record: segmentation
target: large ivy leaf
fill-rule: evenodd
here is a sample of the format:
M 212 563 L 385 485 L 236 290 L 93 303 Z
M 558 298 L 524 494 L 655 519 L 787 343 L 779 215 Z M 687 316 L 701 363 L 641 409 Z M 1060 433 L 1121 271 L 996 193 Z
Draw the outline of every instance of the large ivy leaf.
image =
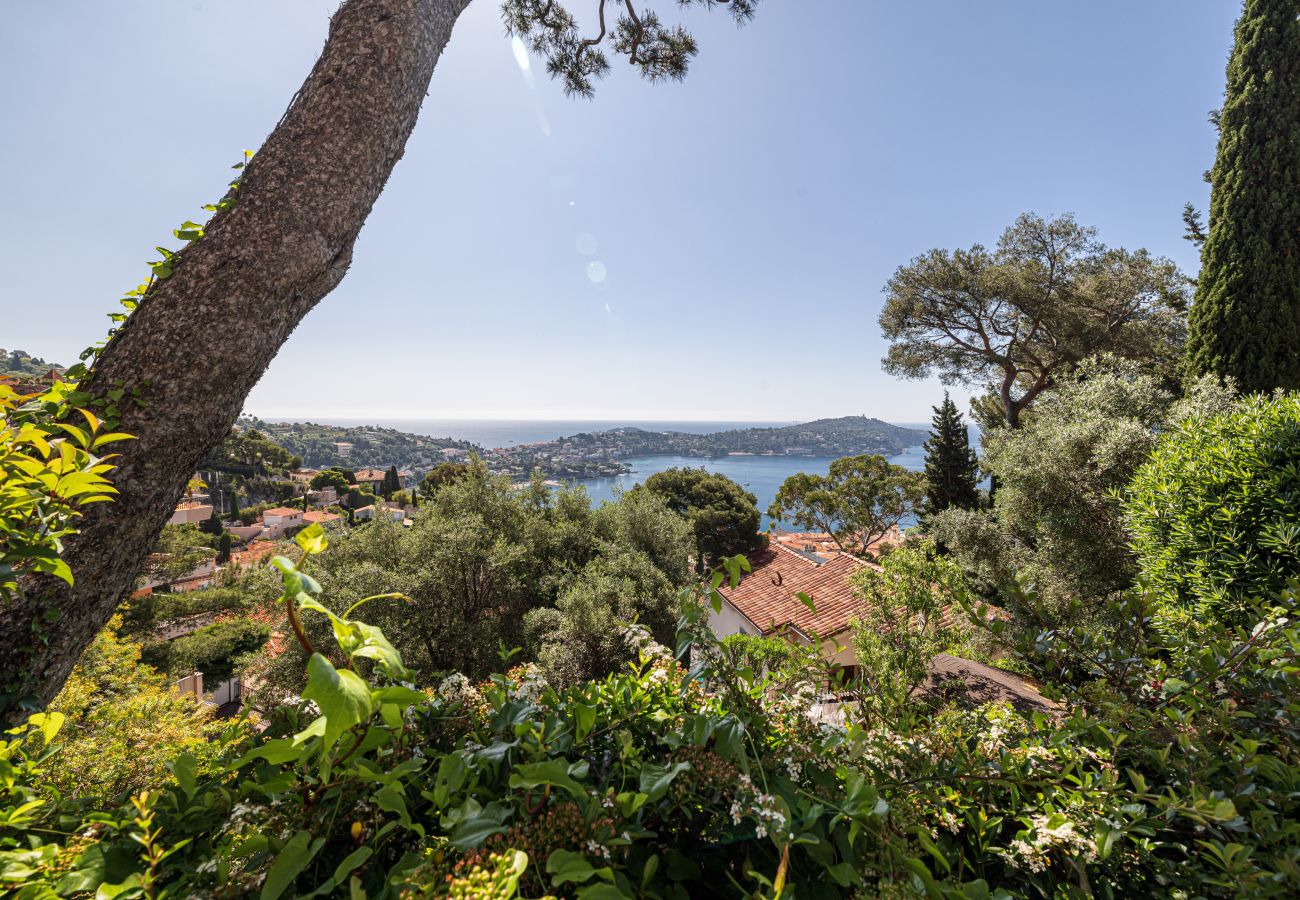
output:
M 372 709 L 370 688 L 362 678 L 350 670 L 337 670 L 321 653 L 314 653 L 308 663 L 308 683 L 302 694 L 303 698 L 315 701 L 326 721 L 323 737 L 325 751 L 332 747 L 343 733 L 354 726 L 369 719 Z

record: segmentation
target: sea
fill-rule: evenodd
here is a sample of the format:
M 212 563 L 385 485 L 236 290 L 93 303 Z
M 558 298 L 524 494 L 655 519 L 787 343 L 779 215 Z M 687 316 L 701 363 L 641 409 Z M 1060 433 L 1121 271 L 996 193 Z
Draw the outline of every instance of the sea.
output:
M 750 427 L 780 427 L 797 422 L 687 421 L 499 420 L 391 419 L 372 421 L 312 418 L 320 424 L 343 426 L 376 425 L 416 434 L 469 441 L 489 449 L 550 440 L 579 433 L 601 431 L 619 427 L 636 427 L 652 431 L 678 431 L 701 434 Z M 774 523 L 765 513 L 785 479 L 795 473 L 826 474 L 835 457 L 731 456 L 714 459 L 678 456 L 650 456 L 625 459 L 632 471 L 620 476 L 576 479 L 574 483 L 583 486 L 594 504 L 613 500 L 620 494 L 654 474 L 675 467 L 696 467 L 728 476 L 754 494 L 763 517 L 761 527 L 765 530 Z M 889 458 L 891 462 L 919 472 L 924 467 L 924 448 L 919 444 Z M 929 423 L 893 423 L 928 433 Z

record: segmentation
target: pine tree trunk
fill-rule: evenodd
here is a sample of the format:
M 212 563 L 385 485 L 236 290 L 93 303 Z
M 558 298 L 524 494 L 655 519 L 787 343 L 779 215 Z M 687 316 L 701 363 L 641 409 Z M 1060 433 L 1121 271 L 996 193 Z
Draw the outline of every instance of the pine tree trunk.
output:
M 359 231 L 405 147 L 438 59 L 467 0 L 347 0 L 334 16 L 322 55 L 271 135 L 247 168 L 233 208 L 214 217 L 204 237 L 175 258 L 172 275 L 153 289 L 101 353 L 83 387 L 100 396 L 115 386 L 141 387 L 144 405 L 124 408 L 120 428 L 138 439 L 115 445 L 121 454 L 113 480 L 121 493 L 115 502 L 89 507 L 79 534 L 68 542 L 65 557 L 77 580 L 72 590 L 47 581 L 28 583 L 23 598 L 0 610 L 0 719 L 15 720 L 24 708 L 44 707 L 60 689 L 78 657 L 124 599 L 190 478 L 208 450 L 223 439 L 241 411 L 246 396 L 304 315 L 344 278 Z

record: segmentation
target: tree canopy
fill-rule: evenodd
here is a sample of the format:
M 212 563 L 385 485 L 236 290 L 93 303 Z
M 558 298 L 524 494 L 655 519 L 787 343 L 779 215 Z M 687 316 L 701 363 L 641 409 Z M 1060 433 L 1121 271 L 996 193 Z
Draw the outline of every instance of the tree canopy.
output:
M 687 519 L 694 536 L 697 571 L 723 557 L 752 551 L 762 546 L 763 539 L 759 532 L 760 517 L 756 497 L 727 476 L 693 468 L 671 468 L 648 477 L 643 487 L 634 488 L 632 493 L 642 489 L 661 497 L 669 509 Z
M 827 476 L 797 472 L 784 481 L 768 511 L 772 518 L 829 533 L 843 551 L 863 553 L 921 507 L 925 492 L 925 476 L 889 462 L 879 455 L 861 455 L 838 459 L 831 463 Z
M 911 379 L 937 374 L 945 383 L 989 386 L 1007 427 L 1018 427 L 1023 411 L 1082 359 L 1104 351 L 1134 359 L 1170 377 L 1180 367 L 1187 285 L 1172 262 L 1142 251 L 1109 248 L 1097 240 L 1096 230 L 1081 225 L 1069 214 L 1049 219 L 1027 212 L 1002 234 L 994 251 L 977 244 L 967 250 L 931 250 L 899 268 L 888 282 L 879 324 L 891 344 L 883 363 L 885 370 Z

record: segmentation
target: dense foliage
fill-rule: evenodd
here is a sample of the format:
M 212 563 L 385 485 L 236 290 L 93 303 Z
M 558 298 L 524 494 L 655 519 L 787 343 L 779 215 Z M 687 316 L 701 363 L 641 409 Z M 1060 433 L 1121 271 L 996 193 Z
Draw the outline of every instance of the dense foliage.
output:
M 232 430 L 225 440 L 209 451 L 202 464 L 202 469 L 251 478 L 257 477 L 264 478 L 277 475 L 282 476 L 303 464 L 301 458 L 268 438 L 260 431 L 254 428 L 237 428 Z
M 41 715 L 0 743 L 0 880 L 30 896 L 67 895 L 98 887 L 118 896 L 350 894 L 354 896 L 540 896 L 616 897 L 785 896 L 999 896 L 1288 896 L 1300 888 L 1297 771 L 1300 629 L 1265 601 L 1251 629 L 1222 628 L 1201 636 L 1194 654 L 1158 637 L 1138 655 L 1120 659 L 1087 642 L 1069 658 L 1086 660 L 1086 684 L 1068 693 L 1070 713 L 1024 718 L 1003 707 L 948 711 L 895 726 L 818 726 L 806 715 L 813 693 L 733 663 L 705 626 L 705 609 L 720 596 L 685 597 L 675 654 L 635 627 L 625 633 L 637 661 L 619 673 L 557 691 L 528 666 L 477 684 L 453 675 L 426 694 L 403 685 L 414 676 L 380 630 L 321 605 L 319 583 L 287 558 L 278 558 L 287 615 L 296 631 L 305 615 L 329 619 L 328 643 L 308 645 L 306 705 L 277 710 L 267 733 L 232 733 L 219 741 L 224 765 L 209 775 L 190 754 L 173 761 L 174 782 L 93 814 L 43 791 L 43 771 L 56 762 L 61 715 Z M 1011 652 L 1051 658 L 1065 636 L 1043 635 L 1024 642 L 968 609 Z M 1115 615 L 1145 621 L 1149 611 L 1139 598 L 1116 605 Z M 299 542 L 308 553 L 325 549 L 320 529 L 308 529 Z
M 954 615 L 957 599 L 964 589 L 961 567 L 938 554 L 932 541 L 914 541 L 883 556 L 878 568 L 866 567 L 855 577 L 857 590 L 867 603 L 853 623 L 853 645 L 861 676 L 862 704 L 892 722 L 908 715 L 917 707 L 918 692 L 927 679 L 930 664 L 938 653 L 957 651 L 968 639 L 963 616 Z
M 1202 265 L 1190 318 L 1188 357 L 1192 372 L 1232 377 L 1245 392 L 1300 388 L 1300 231 L 1300 21 L 1294 0 L 1246 0 L 1235 34 L 1235 44 L 1228 63 L 1224 104 L 1216 117 L 1219 133 L 1217 157 L 1208 177 L 1212 186 L 1209 226 L 1202 250 Z
M 1208 619 L 1247 625 L 1252 616 L 1255 597 L 1280 595 L 1291 580 L 1300 577 L 1300 398 L 1290 394 L 1270 397 L 1253 394 L 1231 411 L 1187 417 L 1166 434 L 1135 476 L 1124 509 L 1143 581 L 1161 603 L 1160 626 L 1179 632 L 1198 630 Z
M 1117 491 L 1125 487 L 1165 429 L 1195 411 L 1219 411 L 1231 403 L 1231 394 L 1207 378 L 1179 400 L 1153 375 L 1145 374 L 1137 364 L 1110 357 L 1088 361 L 1043 398 L 1018 429 L 1000 429 L 984 434 L 984 465 L 998 482 L 991 511 L 950 510 L 934 517 L 933 531 L 988 591 L 1005 591 L 1019 579 L 1031 582 L 1042 597 L 1059 611 L 1051 620 L 1055 625 L 1078 614 L 1077 603 L 1091 607 L 1131 585 L 1136 569 Z
M 116 617 L 83 655 L 49 710 L 66 718 L 57 740 L 57 764 L 49 772 L 50 783 L 66 796 L 110 799 L 155 787 L 169 779 L 169 767 L 182 754 L 191 754 L 202 771 L 213 771 L 223 748 L 213 741 L 224 728 L 213 721 L 210 709 L 188 694 L 176 693 L 171 680 L 140 661 L 140 647 L 119 637 L 119 622 Z
M 756 497 L 727 476 L 693 468 L 671 468 L 650 476 L 643 485 L 632 489 L 630 496 L 642 491 L 656 495 L 673 511 L 689 520 L 694 539 L 697 571 L 725 556 L 752 551 L 762 544 L 758 533 L 760 518 Z
M 143 662 L 177 679 L 199 671 L 205 676 L 205 687 L 211 690 L 234 675 L 247 664 L 251 657 L 265 646 L 270 635 L 270 628 L 265 624 L 249 618 L 234 618 L 203 626 L 185 635 L 167 640 L 150 641 L 142 646 L 141 657 Z
M 458 671 L 477 679 L 502 668 L 501 648 L 527 647 L 528 659 L 541 660 L 556 680 L 603 675 L 629 658 L 626 649 L 608 643 L 611 624 L 636 618 L 662 640 L 669 640 L 676 614 L 676 593 L 689 579 L 689 538 L 686 524 L 652 495 L 635 491 L 594 511 L 581 490 L 551 489 L 537 481 L 520 491 L 476 462 L 464 477 L 443 487 L 419 509 L 410 528 L 379 520 L 340 535 L 312 564 L 312 573 L 325 587 L 327 604 L 338 613 L 365 596 L 398 591 L 405 599 L 376 602 L 367 609 L 368 620 L 381 627 L 412 665 L 432 678 L 437 672 Z M 269 665 L 267 688 L 277 698 L 301 685 L 303 659 L 299 648 L 294 646 Z M 326 637 L 328 622 L 308 623 L 314 642 Z M 267 590 L 254 579 L 246 591 Z

